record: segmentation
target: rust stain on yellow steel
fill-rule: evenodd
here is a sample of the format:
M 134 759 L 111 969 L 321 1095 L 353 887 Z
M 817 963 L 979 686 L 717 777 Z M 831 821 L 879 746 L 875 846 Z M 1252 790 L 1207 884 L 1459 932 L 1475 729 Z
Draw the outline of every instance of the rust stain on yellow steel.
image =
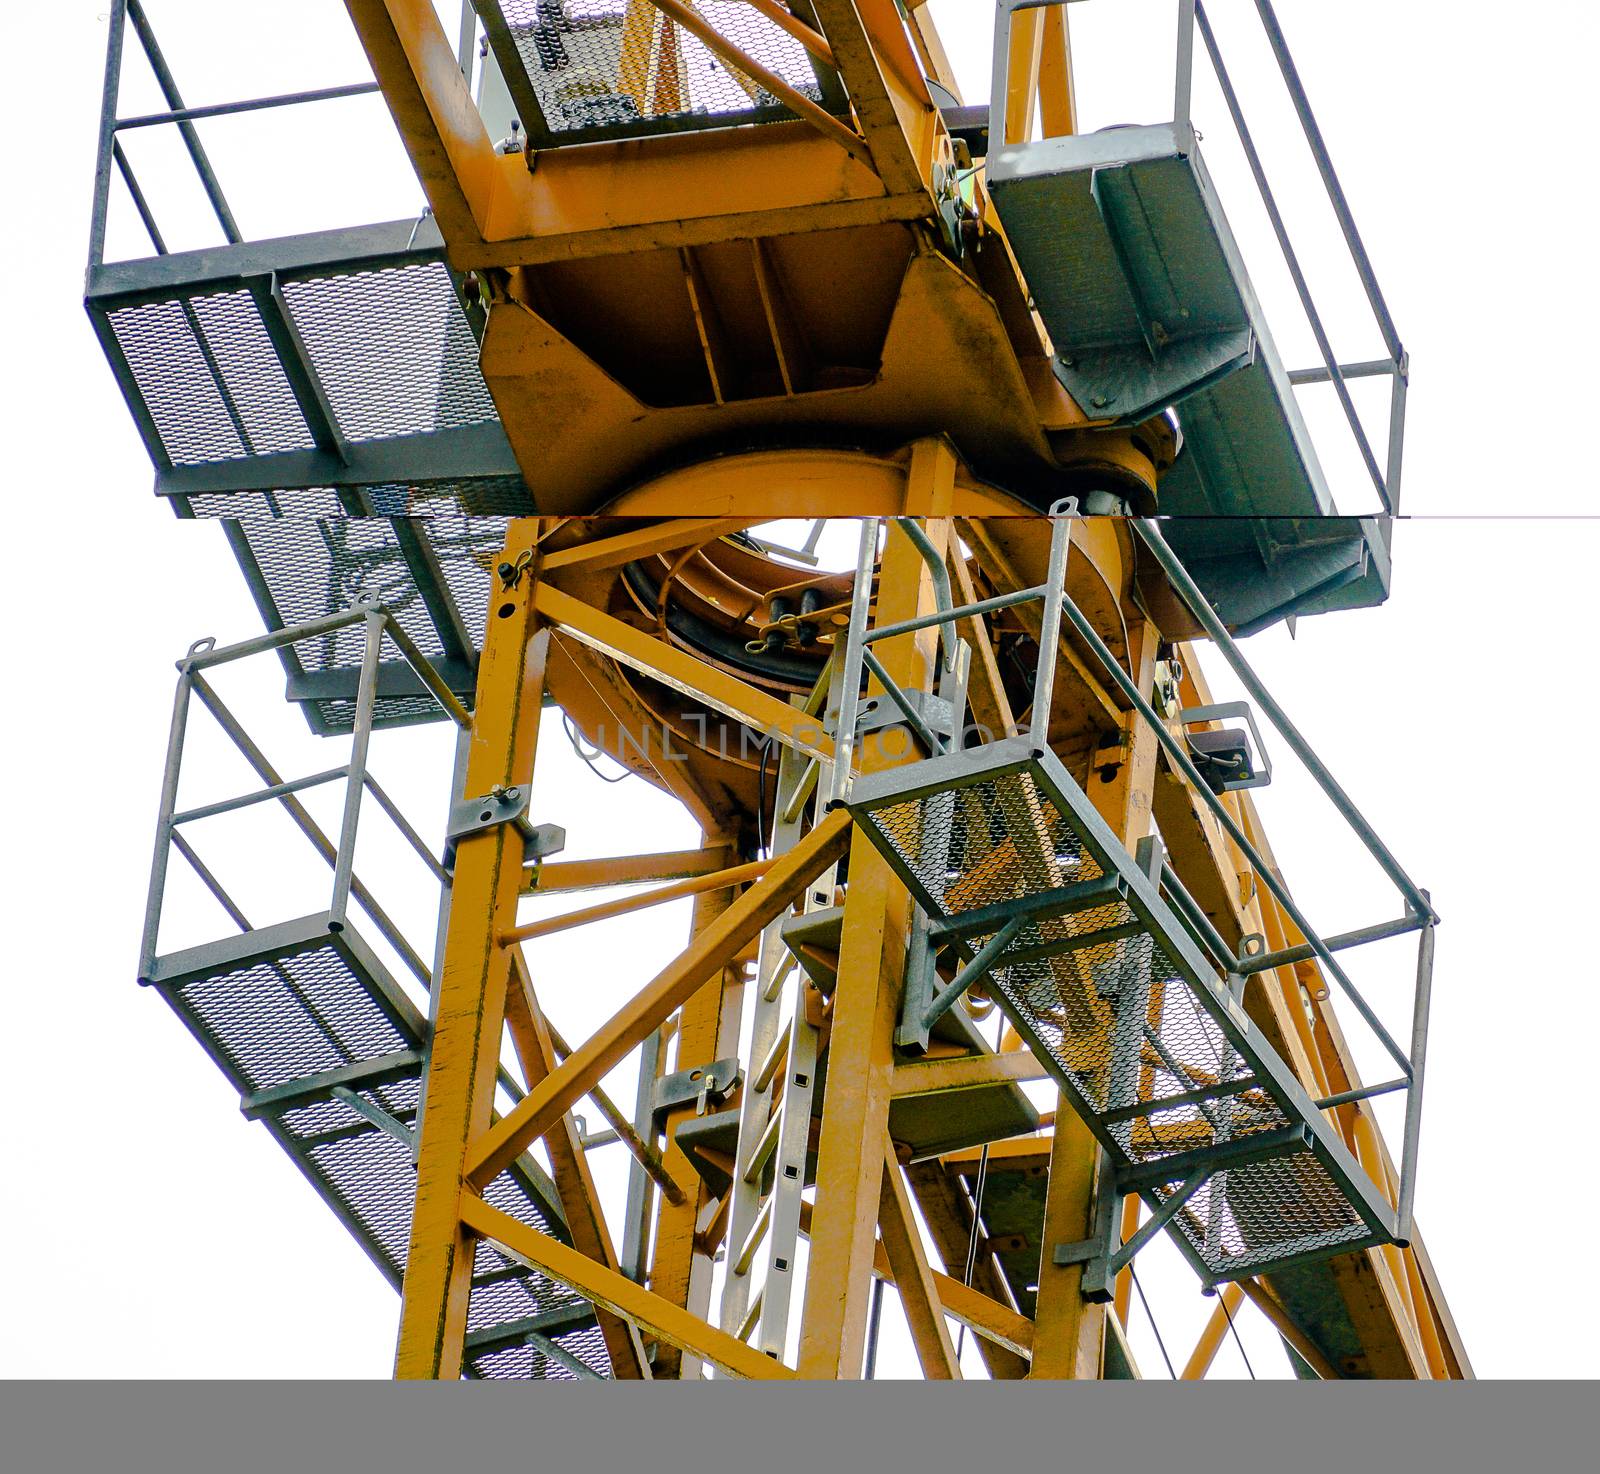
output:
M 741 952 L 766 923 L 787 909 L 813 877 L 844 852 L 850 837 L 849 815 L 841 811 L 828 815 L 792 849 L 778 858 L 766 876 L 747 890 L 617 1014 L 497 1124 L 478 1138 L 466 1167 L 467 1178 L 479 1185 L 492 1179 L 529 1144 L 543 1135 L 590 1087 L 623 1059 L 700 987 L 712 973 Z
M 522 865 L 523 840 L 516 828 L 506 823 L 461 839 L 457 854 L 452 907 L 435 994 L 435 1009 L 417 1159 L 417 1179 L 396 1360 L 396 1375 L 405 1378 L 456 1378 L 461 1372 L 470 1288 L 471 1252 L 462 1234 L 458 1212 L 464 1164 L 473 1142 L 489 1124 L 511 956 L 494 942 L 501 925 L 514 917 Z M 537 575 L 532 569 L 502 602 L 510 613 L 490 620 L 479 666 L 476 709 L 464 782 L 467 793 L 484 793 L 501 784 L 527 787 L 532 776 L 547 635 L 534 633 L 534 591 Z M 512 561 L 532 545 L 536 526 L 525 520 L 509 524 L 505 552 Z
M 550 1275 L 597 1305 L 626 1318 L 666 1344 L 695 1353 L 731 1375 L 747 1379 L 778 1380 L 793 1378 L 794 1373 L 777 1361 L 762 1354 L 616 1272 L 552 1238 L 542 1234 L 469 1193 L 462 1196 L 461 1218 L 474 1232 L 506 1248 L 512 1255 Z

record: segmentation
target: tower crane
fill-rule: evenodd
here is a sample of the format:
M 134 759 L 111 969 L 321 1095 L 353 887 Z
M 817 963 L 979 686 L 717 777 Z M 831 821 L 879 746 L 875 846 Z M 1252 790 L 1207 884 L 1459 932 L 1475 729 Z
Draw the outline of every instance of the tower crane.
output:
M 1077 105 L 1072 22 L 1099 0 L 996 0 L 990 101 L 967 104 L 926 2 L 890 0 L 476 0 L 446 18 L 430 0 L 345 0 L 371 80 L 225 104 L 187 105 L 144 0 L 113 0 L 86 306 L 155 467 L 155 492 L 182 517 L 219 520 L 265 632 L 186 651 L 179 674 L 138 979 L 162 997 L 400 1294 L 399 1377 L 854 1379 L 872 1366 L 886 1305 L 898 1309 L 925 1377 L 1136 1378 L 1129 1333 L 1139 1254 L 1164 1237 L 1216 1304 L 1182 1374 L 1203 1377 L 1237 1313 L 1266 1317 L 1300 1377 L 1462 1378 L 1472 1370 L 1414 1220 L 1436 910 L 1254 671 L 1241 644 L 1258 630 L 1381 604 L 1390 592 L 1409 364 L 1271 0 L 1174 0 L 1170 117 L 1089 131 Z M 205 144 L 212 120 L 379 92 L 427 201 L 416 218 L 249 239 Z M 1376 357 L 1342 362 L 1273 188 L 1226 39 L 1244 25 L 1266 46 L 1360 286 Z M 1276 863 L 1254 797 L 1290 755 L 1395 898 L 1368 925 L 1324 936 Z M 604 859 L 563 858 L 566 834 L 541 818 L 541 755 L 558 723 L 585 752 L 679 802 L 703 836 L 698 848 L 651 853 L 608 835 Z M 684 949 L 581 1038 L 559 1028 L 580 981 L 544 970 L 541 941 L 688 898 L 694 913 Z M 287 817 L 328 874 L 327 905 L 271 921 L 240 909 L 202 825 L 263 807 Z M 312 732 L 349 746 L 345 762 L 302 776 L 283 771 L 218 692 L 220 667 L 274 660 Z M 388 730 L 426 721 L 458 732 L 444 844 L 432 847 L 372 772 Z M 182 141 L 222 242 L 176 251 L 126 140 L 159 127 Z M 1252 190 L 1319 361 L 1285 365 L 1229 209 Z M 356 840 L 380 822 L 441 898 L 422 934 L 356 870 Z M 181 801 L 190 723 L 216 725 L 255 776 L 249 791 L 199 806 Z M 224 924 L 192 946 L 166 941 L 167 882 L 181 867 L 203 884 Z M 1194 126 L 1201 82 L 1244 165 L 1219 187 Z M 131 117 L 117 101 L 126 59 L 147 61 L 165 107 Z M 620 1214 L 589 1159 L 604 1145 L 627 1154 Z M 1374 438 L 1356 401 L 1375 386 L 1388 415 Z M 319 820 L 311 795 L 333 790 L 339 821 Z

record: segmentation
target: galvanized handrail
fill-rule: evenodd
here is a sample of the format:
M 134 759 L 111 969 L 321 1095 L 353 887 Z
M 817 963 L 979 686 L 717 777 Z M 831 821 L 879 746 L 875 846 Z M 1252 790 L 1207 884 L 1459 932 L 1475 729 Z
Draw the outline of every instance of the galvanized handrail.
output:
M 1235 955 L 1171 870 L 1163 865 L 1161 886 L 1173 900 L 1178 915 L 1223 970 L 1237 982 L 1268 969 L 1314 958 L 1322 965 L 1402 1072 L 1398 1080 L 1338 1093 L 1317 1104 L 1325 1110 L 1402 1089 L 1406 1092 L 1405 1136 L 1396 1205 L 1396 1239 L 1409 1239 L 1437 916 L 1426 891 L 1416 885 L 1260 681 L 1153 523 L 1135 522 L 1135 529 L 1286 744 L 1294 751 L 1404 899 L 1406 916 L 1324 940 L 1311 924 L 1276 871 L 1200 773 L 1187 752 L 1064 587 L 1071 516 L 1054 515 L 1050 571 L 1043 585 L 867 630 L 877 519 L 865 519 L 843 671 L 834 802 L 843 802 L 851 785 L 850 762 L 861 685 L 868 667 L 903 714 L 916 710 L 908 696 L 894 686 L 867 646 L 890 636 L 997 611 L 1038 597 L 1043 600 L 1042 630 L 1029 737 L 1037 751 L 1047 746 L 1049 701 L 1061 620 L 1064 616 L 1128 703 L 1140 714 L 1179 773 L 1186 779 L 1306 942 L 1274 953 Z M 1334 952 L 1414 931 L 1420 932 L 1410 1048 L 1403 1051 L 1342 967 Z M 930 1006 L 941 1011 L 983 971 L 969 963 Z
M 1197 28 L 1322 361 L 1319 368 L 1289 372 L 1290 384 L 1332 383 L 1362 460 L 1386 515 L 1398 513 L 1409 361 L 1301 79 L 1293 61 L 1270 0 L 1254 0 L 1256 10 L 1368 302 L 1388 358 L 1345 364 L 1338 360 L 1264 168 L 1206 10 L 1204 0 L 1178 0 L 1172 121 L 1181 129 L 1192 131 L 1193 70 Z M 997 0 L 990 105 L 990 148 L 1005 147 L 1012 16 L 1021 11 L 1063 4 L 1069 0 Z M 1348 380 L 1379 375 L 1391 377 L 1390 416 L 1385 462 L 1381 466 L 1350 395 Z
M 179 674 L 160 800 L 155 845 L 140 952 L 139 976 L 148 977 L 156 959 L 170 850 L 178 850 L 237 926 L 250 930 L 246 917 L 179 830 L 184 825 L 274 800 L 284 804 L 293 820 L 334 873 L 329 910 L 330 926 L 343 926 L 352 896 L 425 988 L 431 986 L 430 969 L 354 870 L 354 852 L 363 793 L 371 793 L 436 879 L 446 879 L 442 866 L 367 769 L 383 640 L 392 638 L 431 696 L 465 730 L 471 718 L 387 610 L 368 602 L 336 613 L 222 647 L 211 641 L 196 642 L 178 663 Z M 366 634 L 349 760 L 336 768 L 294 779 L 283 779 L 203 677 L 205 671 L 357 624 L 365 623 Z M 238 796 L 179 811 L 176 806 L 191 695 L 198 695 L 265 786 Z M 343 778 L 347 786 L 338 843 L 331 841 L 296 797 L 301 791 Z
M 194 123 L 205 120 L 374 94 L 382 90 L 375 80 L 197 106 L 186 105 L 141 0 L 109 0 L 107 58 L 103 84 L 95 182 L 92 199 L 89 256 L 90 269 L 103 266 L 112 170 L 119 172 L 157 255 L 168 253 L 154 213 L 117 138 L 120 133 L 160 126 L 176 126 L 202 189 L 227 243 L 240 245 L 245 239 Z M 130 23 L 167 107 L 164 111 L 120 117 L 117 111 L 126 34 Z M 464 52 L 463 70 L 470 68 L 470 50 Z

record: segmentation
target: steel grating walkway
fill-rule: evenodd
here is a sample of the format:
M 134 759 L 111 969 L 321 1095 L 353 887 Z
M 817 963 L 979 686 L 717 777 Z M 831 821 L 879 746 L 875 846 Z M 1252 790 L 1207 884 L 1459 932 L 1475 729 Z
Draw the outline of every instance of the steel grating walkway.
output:
M 424 218 L 91 266 L 85 305 L 156 470 L 156 491 L 187 515 L 429 515 L 441 512 L 512 515 L 532 510 L 532 502 L 477 364 L 482 311 L 458 293 L 435 222 Z
M 931 918 L 933 940 L 969 958 L 989 949 L 988 986 L 1012 1022 L 1110 1154 L 1121 1192 L 1141 1194 L 1156 1212 L 1171 1203 L 1177 1242 L 1207 1285 L 1278 1270 L 1288 1264 L 1395 1240 L 1394 1214 L 1299 1084 L 1254 1025 L 1151 876 L 1139 868 L 1053 755 L 1034 753 L 1026 739 L 1009 740 L 860 778 L 847 805 Z
M 691 27 L 619 0 L 474 0 L 493 56 L 523 136 L 534 149 L 784 121 L 797 115 L 762 82 L 714 51 Z M 836 70 L 814 59 L 795 37 L 743 0 L 700 0 L 691 7 L 694 22 L 741 52 L 808 101 L 846 117 L 850 109 Z M 820 29 L 808 0 L 794 0 L 794 17 L 813 29 Z M 495 86 L 485 82 L 485 108 L 495 129 L 501 113 L 490 100 Z
M 355 930 L 332 930 L 324 913 L 157 958 L 148 977 L 240 1093 L 243 1112 L 264 1124 L 397 1290 L 402 1282 L 408 1249 L 415 1179 L 410 1140 L 420 1098 L 428 1024 Z M 466 1365 L 472 1377 L 561 1380 L 610 1375 L 607 1353 L 590 1305 L 562 1285 L 480 1241 L 476 1247 L 468 1321 Z M 537 1163 L 526 1155 L 488 1186 L 485 1201 L 540 1231 L 567 1241 L 553 1186 Z

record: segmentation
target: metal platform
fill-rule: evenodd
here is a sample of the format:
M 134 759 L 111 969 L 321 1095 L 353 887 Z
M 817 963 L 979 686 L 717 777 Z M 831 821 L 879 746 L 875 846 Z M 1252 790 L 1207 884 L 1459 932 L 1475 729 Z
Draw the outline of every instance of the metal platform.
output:
M 1040 1128 L 1039 1116 L 1021 1086 L 1011 1081 L 955 1090 L 894 1097 L 889 1110 L 890 1137 L 908 1152 L 910 1161 L 920 1161 L 971 1145 L 1032 1133 Z M 832 906 L 787 918 L 779 928 L 785 945 L 821 993 L 831 997 L 837 982 L 837 962 L 844 907 Z M 931 1039 L 974 1056 L 993 1055 L 992 1047 L 960 1009 L 946 1011 L 930 1028 Z M 813 1113 L 821 1117 L 827 1076 L 827 1055 L 819 1059 Z
M 1341 518 L 1335 527 L 1314 531 L 1314 520 L 1333 516 L 1334 501 L 1233 236 L 1190 129 L 1168 124 L 1052 139 L 997 151 L 989 157 L 988 180 L 995 204 L 1056 350 L 1056 374 L 1086 411 L 1133 424 L 1171 407 L 1181 427 L 1184 449 L 1159 486 L 1160 511 L 1174 520 L 1174 542 L 1190 561 L 1201 562 L 1201 541 L 1184 535 L 1187 518 L 1206 519 L 1204 533 L 1223 561 L 1249 554 L 1249 577 L 1231 602 L 1255 601 L 1248 613 L 1230 623 L 1254 623 L 1268 608 L 1317 613 L 1337 572 L 1340 608 L 1380 603 L 1390 587 L 1388 549 L 1375 518 Z M 1296 536 L 1261 550 L 1254 532 L 1261 519 L 1295 519 Z
M 410 1138 L 419 1104 L 428 1024 L 358 933 L 347 924 L 335 930 L 325 912 L 158 958 L 144 980 L 158 990 L 240 1093 L 243 1113 L 262 1122 L 398 1291 L 405 1271 L 415 1181 Z M 475 1377 L 556 1379 L 609 1375 L 609 1361 L 590 1306 L 568 1289 L 480 1241 L 476 1247 L 467 1335 L 469 1368 Z M 523 1157 L 489 1186 L 485 1200 L 539 1231 L 567 1241 L 555 1190 L 533 1158 Z
M 932 921 L 933 940 L 965 957 L 986 956 L 990 991 L 1112 1157 L 1120 1189 L 1146 1197 L 1158 1222 L 1170 1218 L 1178 1241 L 1206 1284 L 1276 1271 L 1287 1264 L 1395 1240 L 1395 1214 L 1254 1025 L 1161 888 L 1159 863 L 1154 878 L 1139 868 L 1056 759 L 1022 737 L 860 778 L 847 805 Z
M 220 523 L 268 631 L 280 630 L 335 614 L 368 595 L 387 608 L 452 691 L 466 704 L 472 702 L 492 580 L 489 570 L 505 541 L 505 517 L 448 515 L 411 518 L 347 517 L 314 508 L 299 516 L 283 507 L 281 515 L 228 516 Z M 327 736 L 352 729 L 361 647 L 359 636 L 345 629 L 303 640 L 278 651 L 286 673 L 286 699 L 300 704 L 313 730 Z M 374 724 L 381 728 L 437 720 L 442 712 L 404 661 L 386 659 L 379 675 Z
M 1239 250 L 1190 128 L 1173 123 L 1048 139 L 991 152 L 987 176 L 991 194 L 1056 350 L 1056 374 L 1087 412 L 1132 424 L 1177 404 L 1187 452 L 1161 487 L 1162 511 L 1177 515 L 1281 516 L 1327 514 L 1332 501 Z
M 687 25 L 696 21 L 811 102 L 837 115 L 849 114 L 843 87 L 834 69 L 815 60 L 797 39 L 743 0 L 698 0 L 677 23 L 643 0 L 472 0 L 486 33 L 499 77 L 486 76 L 482 107 L 490 129 L 498 128 L 501 112 L 496 95 L 504 87 L 526 143 L 534 149 L 789 120 L 796 116 L 762 81 L 716 53 Z M 798 20 L 815 30 L 819 28 L 807 0 L 796 0 L 790 8 Z
M 1261 17 L 1389 356 L 1365 363 L 1338 363 L 1268 180 L 1205 9 L 1187 0 L 1179 8 L 1175 119 L 989 147 L 986 185 L 1055 350 L 1054 372 L 1089 415 L 1130 425 L 1167 411 L 1182 428 L 1183 451 L 1159 484 L 1159 511 L 1172 520 L 1171 542 L 1192 566 L 1206 566 L 1229 625 L 1249 630 L 1288 615 L 1378 604 L 1388 595 L 1390 575 L 1386 516 L 1397 510 L 1408 363 L 1270 6 Z M 1204 162 L 1188 112 L 1197 27 L 1323 360 L 1319 366 L 1290 373 L 1281 360 L 1221 198 Z M 1311 382 L 1333 386 L 1381 512 L 1317 527 L 1337 509 L 1294 390 Z M 1001 0 L 997 13 L 991 140 L 1005 139 L 1012 16 L 1062 0 Z M 1386 462 L 1381 466 L 1352 400 L 1347 380 L 1375 375 L 1392 380 Z
M 369 765 L 382 655 L 391 650 L 445 716 L 466 728 L 471 718 L 390 612 L 364 604 L 306 625 L 218 649 L 211 640 L 197 641 L 180 661 L 139 962 L 139 981 L 158 990 L 240 1093 L 245 1114 L 262 1122 L 397 1290 L 404 1279 L 415 1193 L 414 1134 L 429 1050 L 430 1026 L 417 1002 L 433 992 L 433 970 L 354 867 L 363 817 L 387 816 L 390 866 L 408 853 L 448 900 L 450 872 L 375 778 Z M 361 697 L 350 703 L 353 734 L 346 763 L 321 772 L 285 778 L 210 681 L 216 668 L 324 638 L 343 641 L 354 631 Z M 475 1248 L 465 1366 L 473 1377 L 567 1378 L 609 1375 L 609 1359 L 590 1304 L 540 1272 L 480 1241 Z M 260 857 L 225 822 L 248 812 L 279 815 L 300 833 L 302 865 L 329 867 L 326 909 L 283 920 L 247 917 L 225 882 Z M 263 786 L 180 809 L 191 724 L 204 711 Z M 569 1242 L 555 1187 L 535 1159 L 524 1154 L 490 1184 L 485 1200 L 538 1231 Z M 181 858 L 236 932 L 179 950 L 161 947 L 173 857 Z M 332 785 L 343 785 L 337 841 L 321 826 L 302 796 Z M 361 932 L 365 926 L 415 982 L 408 994 Z M 497 1078 L 511 1100 L 521 1099 L 516 1080 L 502 1066 Z M 286 872 L 296 867 L 292 849 L 277 859 Z M 207 829 L 207 860 L 192 837 Z
M 180 515 L 427 515 L 434 512 L 522 513 L 533 505 L 478 368 L 476 333 L 446 265 L 437 226 L 428 218 L 90 266 L 86 307 L 156 469 L 156 492 L 173 500 Z

